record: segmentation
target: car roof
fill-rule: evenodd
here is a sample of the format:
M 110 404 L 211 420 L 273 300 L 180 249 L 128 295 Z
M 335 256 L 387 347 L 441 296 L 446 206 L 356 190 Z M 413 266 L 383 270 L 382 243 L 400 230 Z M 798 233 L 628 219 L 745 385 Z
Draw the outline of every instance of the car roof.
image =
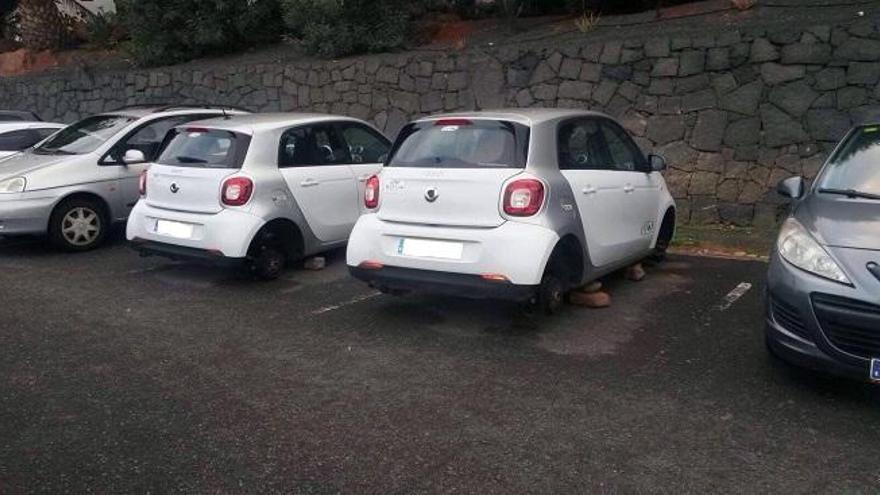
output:
M 505 109 L 449 113 L 436 115 L 417 119 L 416 122 L 427 122 L 441 119 L 454 118 L 486 119 L 497 120 L 506 120 L 528 125 L 534 125 L 566 118 L 589 116 L 611 118 L 601 112 L 579 109 L 553 108 L 525 108 L 521 109 Z
M 55 128 L 60 129 L 66 127 L 66 125 L 58 123 L 38 121 L 0 121 L 0 132 L 5 132 L 35 128 Z
M 233 106 L 219 105 L 173 105 L 151 104 L 126 106 L 107 112 L 101 113 L 97 115 L 118 115 L 140 119 L 148 116 L 162 114 L 188 114 L 197 113 L 201 111 L 220 111 L 225 110 L 231 114 L 235 114 L 247 112 L 247 110 Z
M 291 113 L 240 114 L 214 118 L 198 121 L 197 125 L 214 129 L 219 129 L 249 134 L 260 131 L 273 130 L 291 126 L 331 121 L 346 121 L 364 123 L 363 121 L 355 118 L 339 115 L 315 113 Z M 191 122 L 180 127 L 192 126 L 196 123 Z

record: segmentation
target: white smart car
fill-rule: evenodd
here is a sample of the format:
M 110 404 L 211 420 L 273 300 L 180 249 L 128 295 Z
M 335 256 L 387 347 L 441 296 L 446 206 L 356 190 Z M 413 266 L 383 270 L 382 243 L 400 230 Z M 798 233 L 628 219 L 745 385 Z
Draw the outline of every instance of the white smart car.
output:
M 389 141 L 377 129 L 362 121 L 341 116 L 291 113 L 238 115 L 186 124 L 173 129 L 166 138 L 158 159 L 141 179 L 141 199 L 130 214 L 126 234 L 135 249 L 146 255 L 161 255 L 175 259 L 206 260 L 216 264 L 235 265 L 246 264 L 261 278 L 271 279 L 279 276 L 287 262 L 343 245 L 361 213 L 366 180 L 380 170 L 390 147 Z
M 382 173 L 368 179 L 364 205 L 373 212 L 360 218 L 349 240 L 346 260 L 353 275 L 384 292 L 431 291 L 465 296 L 533 300 L 551 313 L 561 304 L 565 291 L 655 254 L 663 254 L 674 233 L 675 205 L 661 174 L 666 162 L 656 154 L 646 158 L 624 129 L 608 115 L 579 110 L 528 109 L 436 116 L 415 121 L 401 130 Z

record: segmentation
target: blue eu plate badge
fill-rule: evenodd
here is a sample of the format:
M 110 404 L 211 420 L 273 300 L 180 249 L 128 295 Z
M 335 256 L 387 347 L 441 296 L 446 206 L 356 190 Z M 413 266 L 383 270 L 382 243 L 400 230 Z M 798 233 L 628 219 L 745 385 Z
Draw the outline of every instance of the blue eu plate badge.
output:
M 880 359 L 875 358 L 871 359 L 870 370 L 870 377 L 871 381 L 880 382 Z

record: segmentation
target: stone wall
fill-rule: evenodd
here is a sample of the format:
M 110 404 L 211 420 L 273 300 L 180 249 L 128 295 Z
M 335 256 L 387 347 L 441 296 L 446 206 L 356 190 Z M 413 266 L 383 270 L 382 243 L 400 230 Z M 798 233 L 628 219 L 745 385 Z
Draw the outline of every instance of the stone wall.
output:
M 371 120 L 391 136 L 411 117 L 443 111 L 505 107 L 552 106 L 598 109 L 620 118 L 644 149 L 664 154 L 671 166 L 666 179 L 679 203 L 681 222 L 769 225 L 777 221 L 781 204 L 772 190 L 780 178 L 800 174 L 812 179 L 832 146 L 852 124 L 880 108 L 880 21 L 865 18 L 846 26 L 813 26 L 790 31 L 736 31 L 638 39 L 592 41 L 588 35 L 573 41 L 451 52 L 411 52 L 328 62 L 296 62 L 272 64 L 206 62 L 152 70 L 105 72 L 78 71 L 0 80 L 0 107 L 36 110 L 46 118 L 66 121 L 129 104 L 149 102 L 214 102 L 239 105 L 258 111 L 305 110 L 347 114 Z

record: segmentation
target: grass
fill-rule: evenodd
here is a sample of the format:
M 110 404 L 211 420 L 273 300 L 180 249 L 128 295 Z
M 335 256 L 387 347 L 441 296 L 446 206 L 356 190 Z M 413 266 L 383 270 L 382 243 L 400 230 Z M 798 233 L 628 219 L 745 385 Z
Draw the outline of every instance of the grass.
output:
M 702 254 L 710 254 L 763 259 L 767 257 L 776 239 L 777 234 L 776 230 L 715 225 L 707 226 L 697 226 L 686 225 L 677 227 L 672 248 L 682 252 Z
M 577 28 L 581 33 L 586 33 L 593 30 L 598 24 L 602 15 L 592 12 L 585 12 L 584 14 L 574 21 Z

